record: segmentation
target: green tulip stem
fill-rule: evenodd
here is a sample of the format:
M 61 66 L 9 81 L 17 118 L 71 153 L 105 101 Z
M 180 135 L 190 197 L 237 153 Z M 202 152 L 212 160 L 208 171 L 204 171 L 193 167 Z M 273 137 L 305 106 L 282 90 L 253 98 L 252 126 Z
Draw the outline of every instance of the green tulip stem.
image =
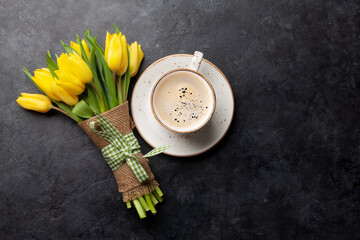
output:
M 164 199 L 160 196 L 158 194 L 156 191 L 154 191 L 152 192 L 159 202 L 162 202 L 163 200 Z
M 149 195 L 153 203 L 153 205 L 154 205 L 158 204 L 158 200 L 156 198 L 153 193 L 150 193 Z
M 155 189 L 155 190 L 158 195 L 158 196 L 163 197 L 163 193 L 159 187 L 157 186 Z
M 145 200 L 143 197 L 144 196 L 141 196 L 137 199 L 139 200 L 141 205 L 145 211 L 149 211 L 150 209 Z
M 127 74 L 126 73 L 122 75 L 119 81 L 120 83 L 121 81 L 121 86 L 122 98 L 122 102 L 126 102 L 126 78 Z
M 155 208 L 149 195 L 150 194 L 145 194 L 145 198 L 146 202 L 147 203 L 149 207 L 151 212 L 153 213 L 151 214 L 156 214 L 157 212 L 155 209 Z
M 63 110 L 59 108 L 52 105 L 52 107 L 51 108 L 69 117 L 75 121 L 78 122 L 75 118 L 70 115 Z
M 120 106 L 123 102 L 122 99 L 123 101 L 122 92 L 122 85 L 121 87 L 122 81 L 122 77 L 120 76 L 118 76 L 117 85 L 117 89 L 118 87 L 117 91 L 118 103 Z
M 112 76 L 114 83 L 115 91 L 115 95 L 119 95 L 119 94 L 116 88 L 117 82 L 117 77 L 115 76 L 117 76 L 115 71 L 112 72 Z M 120 104 L 119 105 L 121 104 L 119 100 L 116 101 Z M 118 96 L 115 97 L 120 98 Z
M 116 85 L 116 72 L 114 71 L 112 72 L 112 76 L 114 83 L 115 87 Z
M 132 200 L 132 202 L 136 209 L 140 218 L 141 219 L 146 218 L 146 213 L 142 207 L 138 199 L 134 199 L 136 200 Z

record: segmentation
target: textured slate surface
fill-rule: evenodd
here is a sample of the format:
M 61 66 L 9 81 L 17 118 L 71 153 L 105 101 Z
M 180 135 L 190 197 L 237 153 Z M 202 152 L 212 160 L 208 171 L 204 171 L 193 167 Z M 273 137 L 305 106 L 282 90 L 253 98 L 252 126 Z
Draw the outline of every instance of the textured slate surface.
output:
M 50 1 L 0 0 L 0 89 L 1 115 L 0 140 L 0 239 L 359 239 L 359 223 L 360 91 L 359 48 L 360 30 L 359 1 L 309 0 L 231 1 L 127 1 L 121 4 L 116 1 Z M 37 92 L 20 67 L 25 66 L 32 71 L 45 65 L 45 50 L 60 54 L 63 50 L 58 40 L 70 41 L 86 27 L 90 27 L 103 44 L 106 32 L 114 21 L 130 40 L 138 40 L 143 46 L 145 57 L 140 72 L 160 57 L 176 53 L 191 53 L 195 50 L 201 51 L 226 74 L 235 93 L 236 111 L 230 131 L 217 147 L 198 157 L 182 159 L 162 155 L 151 160 L 151 166 L 167 197 L 156 216 L 140 221 L 134 209 L 126 210 L 112 175 L 99 151 L 75 123 L 55 112 L 43 115 L 21 109 L 14 101 L 21 92 Z M 151 149 L 140 139 L 144 152 Z

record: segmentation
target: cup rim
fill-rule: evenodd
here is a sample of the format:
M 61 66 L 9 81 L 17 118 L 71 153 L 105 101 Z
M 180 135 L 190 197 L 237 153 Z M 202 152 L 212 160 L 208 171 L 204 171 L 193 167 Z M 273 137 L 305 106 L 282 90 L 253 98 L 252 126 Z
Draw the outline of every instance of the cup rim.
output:
M 151 92 L 150 99 L 150 103 L 152 112 L 156 120 L 166 129 L 176 133 L 191 133 L 196 131 L 200 129 L 208 123 L 212 117 L 214 113 L 216 106 L 216 97 L 215 92 L 212 85 L 205 76 L 197 71 L 191 69 L 185 68 L 178 68 L 180 69 L 176 69 L 169 71 L 160 77 L 154 85 Z M 186 71 L 191 72 L 200 76 L 207 83 L 211 90 L 211 94 L 213 99 L 213 106 L 211 112 L 211 113 L 207 119 L 202 124 L 195 128 L 187 131 L 180 131 L 176 129 L 172 128 L 168 126 L 160 120 L 156 113 L 153 102 L 153 98 L 155 90 L 162 79 L 163 79 L 168 75 L 179 71 Z

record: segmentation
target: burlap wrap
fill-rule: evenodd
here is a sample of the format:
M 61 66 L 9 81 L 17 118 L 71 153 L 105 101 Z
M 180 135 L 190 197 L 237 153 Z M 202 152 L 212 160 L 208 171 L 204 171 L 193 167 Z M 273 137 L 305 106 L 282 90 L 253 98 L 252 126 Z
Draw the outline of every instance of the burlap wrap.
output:
M 123 164 L 116 170 L 113 173 L 116 179 L 118 186 L 118 190 L 122 193 L 124 202 L 135 199 L 145 194 L 152 192 L 158 184 L 154 178 L 148 163 L 150 161 L 146 158 L 140 158 L 139 160 L 141 164 L 149 176 L 148 180 L 142 183 L 139 182 L 130 168 L 126 163 Z M 126 102 L 121 105 L 101 114 L 101 115 L 105 117 L 124 135 L 125 135 L 133 131 L 134 125 L 129 115 L 128 102 Z M 97 120 L 97 117 L 93 117 L 85 121 L 78 123 L 78 124 L 92 140 L 99 149 L 103 148 L 109 144 L 109 142 L 95 134 L 89 127 L 89 123 Z M 137 156 L 143 156 L 140 152 Z

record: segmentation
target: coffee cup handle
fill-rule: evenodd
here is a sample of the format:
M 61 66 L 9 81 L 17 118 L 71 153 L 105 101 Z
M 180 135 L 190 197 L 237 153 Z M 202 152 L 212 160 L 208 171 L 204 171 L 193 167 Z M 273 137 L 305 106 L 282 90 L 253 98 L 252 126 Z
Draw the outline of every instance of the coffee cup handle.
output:
M 191 68 L 189 69 L 197 72 L 198 71 L 203 58 L 203 53 L 198 51 L 195 51 L 194 53 L 194 57 L 193 57 L 189 68 Z

